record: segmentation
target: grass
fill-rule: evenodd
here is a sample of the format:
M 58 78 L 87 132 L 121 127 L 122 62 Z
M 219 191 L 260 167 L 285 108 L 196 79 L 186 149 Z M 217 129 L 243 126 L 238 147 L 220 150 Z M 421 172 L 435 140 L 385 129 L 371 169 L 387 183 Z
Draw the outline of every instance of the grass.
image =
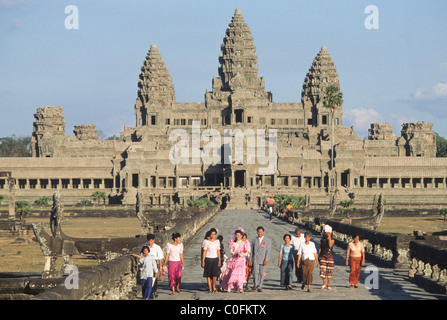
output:
M 386 233 L 394 233 L 409 234 L 413 234 L 413 231 L 418 230 L 425 232 L 434 232 L 447 231 L 447 222 L 445 222 L 441 216 L 410 217 L 388 217 L 384 216 L 382 220 L 378 231 Z
M 64 218 L 62 225 L 63 231 L 70 236 L 80 238 L 104 238 L 133 237 L 141 232 L 141 228 L 138 219 L 134 218 L 116 218 L 110 217 L 108 218 Z M 28 235 L 29 243 L 12 243 L 15 239 L 8 237 L 9 233 L 3 230 L 0 237 L 0 272 L 34 272 L 39 273 L 43 271 L 44 265 L 44 257 L 38 243 L 30 240 L 35 236 L 30 230 Z M 74 256 L 73 263 L 78 266 L 92 266 L 97 265 L 97 261 L 85 256 Z M 32 218 L 26 218 L 27 223 L 35 223 L 40 222 L 44 223 L 46 231 L 51 234 L 48 218 Z M 63 257 L 57 258 L 57 269 L 63 264 Z

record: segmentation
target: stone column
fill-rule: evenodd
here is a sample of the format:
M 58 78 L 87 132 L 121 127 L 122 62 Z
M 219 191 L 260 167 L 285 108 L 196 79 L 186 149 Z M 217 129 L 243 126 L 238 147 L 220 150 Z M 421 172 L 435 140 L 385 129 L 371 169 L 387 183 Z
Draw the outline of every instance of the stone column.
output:
M 8 181 L 9 189 L 9 197 L 8 201 L 9 209 L 8 219 L 10 220 L 14 220 L 15 218 L 15 186 L 16 182 L 15 178 L 10 177 L 6 180 Z

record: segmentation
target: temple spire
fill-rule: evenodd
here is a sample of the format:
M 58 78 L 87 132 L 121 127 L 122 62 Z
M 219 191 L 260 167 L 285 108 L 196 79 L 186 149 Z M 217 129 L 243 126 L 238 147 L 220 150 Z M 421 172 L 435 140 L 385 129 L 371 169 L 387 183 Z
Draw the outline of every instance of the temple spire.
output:
M 258 77 L 258 73 L 259 69 L 257 64 L 258 58 L 255 53 L 256 49 L 250 29 L 245 22 L 240 9 L 236 9 L 228 28 L 221 47 L 222 54 L 219 58 L 220 66 L 218 71 L 221 79 L 223 91 L 233 91 L 237 87 L 244 87 L 244 89 L 260 89 L 264 90 L 263 79 Z
M 321 98 L 324 88 L 329 85 L 335 85 L 340 86 L 337 72 L 333 61 L 328 51 L 326 46 L 323 46 L 318 54 L 314 59 L 304 81 L 302 93 L 302 98 L 303 102 L 306 100 L 310 100 L 314 103 L 318 103 Z
M 148 52 L 140 73 L 138 85 L 138 92 L 137 101 L 135 107 L 136 121 L 136 125 L 147 125 L 149 121 L 148 116 L 149 110 L 155 108 L 162 108 L 171 107 L 175 100 L 175 94 L 173 82 L 164 61 L 159 52 L 157 46 L 153 44 Z
M 142 102 L 147 103 L 147 102 L 160 103 L 163 101 L 168 102 L 175 102 L 175 93 L 172 79 L 163 59 L 158 50 L 157 45 L 152 44 L 141 69 L 140 78 L 138 85 L 139 89 L 138 96 L 142 98 Z

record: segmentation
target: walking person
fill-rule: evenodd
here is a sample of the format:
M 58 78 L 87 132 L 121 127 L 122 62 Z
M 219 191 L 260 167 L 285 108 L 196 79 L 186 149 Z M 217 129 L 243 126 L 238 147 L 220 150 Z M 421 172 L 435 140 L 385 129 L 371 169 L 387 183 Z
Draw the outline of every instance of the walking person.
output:
M 305 232 L 305 241 L 300 247 L 298 251 L 298 258 L 297 267 L 299 268 L 301 264 L 301 259 L 302 261 L 303 279 L 303 283 L 301 289 L 304 289 L 307 284 L 308 287 L 308 292 L 311 292 L 311 285 L 313 281 L 313 274 L 315 263 L 319 266 L 317 251 L 314 242 L 310 241 L 311 239 L 311 235 L 309 232 Z
M 320 262 L 320 276 L 323 280 L 323 284 L 320 289 L 325 289 L 327 284 L 327 290 L 333 290 L 330 286 L 331 281 L 334 271 L 334 267 L 333 246 L 335 241 L 332 237 L 332 229 L 329 225 L 325 225 L 323 238 L 321 239 L 319 252 Z
M 155 278 L 154 281 L 154 285 L 153 283 L 150 299 L 154 299 L 158 297 L 158 284 L 160 280 L 163 275 L 163 268 L 162 268 L 164 256 L 161 247 L 155 243 L 155 235 L 151 234 L 147 234 L 147 242 L 150 249 L 149 255 L 153 256 L 157 264 L 159 270 L 160 276 Z
M 251 246 L 249 242 L 248 245 L 249 251 L 246 257 L 246 289 L 248 289 L 248 285 L 250 276 L 252 274 L 251 259 L 250 260 L 251 252 Z M 248 241 L 247 239 L 248 237 L 246 233 L 244 233 L 243 238 L 244 241 Z
M 292 234 L 291 239 L 291 243 L 292 243 L 294 247 L 293 256 L 295 262 L 295 266 L 297 265 L 298 259 L 298 251 L 302 243 L 306 242 L 305 241 L 304 235 L 299 228 L 295 228 L 295 234 Z M 302 283 L 303 281 L 303 276 L 302 267 L 300 264 L 300 268 L 296 267 L 295 270 L 295 274 L 297 279 L 297 283 Z
M 249 249 L 250 244 L 248 241 L 244 241 L 243 238 L 244 231 L 242 228 L 238 228 L 230 239 L 229 244 L 229 248 L 231 253 L 231 257 L 229 260 L 223 279 L 221 289 L 226 291 L 231 292 L 234 288 L 243 294 L 243 288 L 246 281 L 246 257 L 249 253 Z
M 270 222 L 272 221 L 273 213 L 273 207 L 271 204 L 268 209 L 269 213 L 269 218 Z
M 168 275 L 169 285 L 173 292 L 169 295 L 174 295 L 176 290 L 180 295 L 180 287 L 182 275 L 182 271 L 184 270 L 183 249 L 183 244 L 179 241 L 181 241 L 181 237 L 180 233 L 173 233 L 172 238 L 173 242 L 167 244 L 166 251 L 166 257 L 163 268 L 164 266 L 164 269 L 169 261 L 168 268 Z
M 216 237 L 217 231 L 214 227 L 210 231 L 210 238 L 204 243 L 203 251 L 202 266 L 204 269 L 203 277 L 207 278 L 209 293 L 217 292 L 216 285 L 216 281 L 220 274 L 221 260 L 221 248 L 220 241 Z
M 261 225 L 257 230 L 258 237 L 253 240 L 251 244 L 251 260 L 252 270 L 254 281 L 254 286 L 252 290 L 256 290 L 260 293 L 262 290 L 262 286 L 265 275 L 265 267 L 268 263 L 271 247 L 271 240 L 264 235 L 265 231 Z
M 283 236 L 284 243 L 280 247 L 278 261 L 278 266 L 280 269 L 280 284 L 285 287 L 286 290 L 292 290 L 293 275 L 293 271 L 294 257 L 293 259 L 294 246 L 291 242 L 291 235 L 287 234 Z
M 218 235 L 217 238 L 219 240 L 220 244 L 221 265 L 220 270 L 219 281 L 220 285 L 220 289 L 222 289 L 222 282 L 225 271 L 227 267 L 228 261 L 229 260 L 227 255 L 225 253 L 225 249 L 223 243 L 223 237 L 222 235 Z
M 207 231 L 205 235 L 203 242 L 202 240 L 201 251 L 201 262 L 203 259 L 203 255 L 204 247 L 207 241 L 209 241 L 210 237 L 210 233 L 212 232 L 208 231 Z
M 141 251 L 141 255 L 131 254 L 131 255 L 139 258 L 140 277 L 141 281 L 142 289 L 143 300 L 149 300 L 151 294 L 152 288 L 152 283 L 154 278 L 157 278 L 158 272 L 158 268 L 154 256 L 150 255 L 149 256 L 150 250 L 149 246 L 144 246 Z
M 357 233 L 353 238 L 353 242 L 349 242 L 346 257 L 346 265 L 350 267 L 350 274 L 349 279 L 350 287 L 358 288 L 358 283 L 362 267 L 365 263 L 365 253 L 363 244 L 359 240 L 359 236 Z

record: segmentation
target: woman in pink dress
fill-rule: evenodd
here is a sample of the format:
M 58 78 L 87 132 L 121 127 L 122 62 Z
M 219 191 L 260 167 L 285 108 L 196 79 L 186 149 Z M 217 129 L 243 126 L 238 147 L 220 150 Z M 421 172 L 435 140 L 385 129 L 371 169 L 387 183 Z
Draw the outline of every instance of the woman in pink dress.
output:
M 168 269 L 168 275 L 169 285 L 173 292 L 169 295 L 175 295 L 175 290 L 181 294 L 180 287 L 182 275 L 182 270 L 184 269 L 183 250 L 183 245 L 180 241 L 181 234 L 177 233 L 173 233 L 172 238 L 173 242 L 167 244 L 166 251 L 166 256 L 163 268 L 165 268 L 167 263 L 169 262 Z
M 229 244 L 229 248 L 231 253 L 231 257 L 228 263 L 223 279 L 221 286 L 222 289 L 231 292 L 234 287 L 237 290 L 241 293 L 243 292 L 243 287 L 246 282 L 246 257 L 249 253 L 250 245 L 249 241 L 243 239 L 244 230 L 242 228 L 238 228 L 235 232 L 235 234 L 230 240 Z

